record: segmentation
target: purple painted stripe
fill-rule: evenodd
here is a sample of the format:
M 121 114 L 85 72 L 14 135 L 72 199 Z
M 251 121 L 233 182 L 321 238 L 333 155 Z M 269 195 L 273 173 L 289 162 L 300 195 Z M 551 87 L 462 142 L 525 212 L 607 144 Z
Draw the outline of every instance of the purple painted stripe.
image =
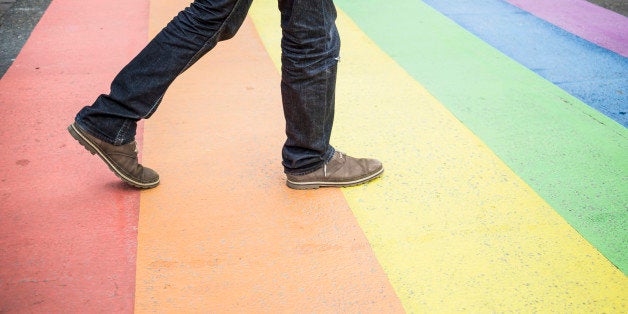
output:
M 628 58 L 628 18 L 616 13 L 583 0 L 554 0 L 550 1 L 526 0 L 505 0 L 508 2 L 586 40 L 617 53 Z

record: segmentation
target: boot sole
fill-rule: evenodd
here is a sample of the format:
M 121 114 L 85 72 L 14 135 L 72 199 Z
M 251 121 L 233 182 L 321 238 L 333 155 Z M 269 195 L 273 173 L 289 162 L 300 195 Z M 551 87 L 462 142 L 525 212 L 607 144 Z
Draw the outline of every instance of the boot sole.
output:
M 349 187 L 359 185 L 368 182 L 377 178 L 382 175 L 384 169 L 382 168 L 374 173 L 364 178 L 359 179 L 351 181 L 335 182 L 327 182 L 323 181 L 313 182 L 294 182 L 286 179 L 286 183 L 289 188 L 300 190 L 317 189 L 321 187 Z
M 71 124 L 68 128 L 70 135 L 76 140 L 93 155 L 98 155 L 115 175 L 128 184 L 133 186 L 137 188 L 146 189 L 152 188 L 157 186 L 160 181 L 158 180 L 154 182 L 144 183 L 138 182 L 127 176 L 124 173 L 121 169 L 117 168 L 115 164 L 98 148 L 98 146 L 91 142 L 88 138 L 84 136 L 80 130 L 76 128 L 74 124 Z

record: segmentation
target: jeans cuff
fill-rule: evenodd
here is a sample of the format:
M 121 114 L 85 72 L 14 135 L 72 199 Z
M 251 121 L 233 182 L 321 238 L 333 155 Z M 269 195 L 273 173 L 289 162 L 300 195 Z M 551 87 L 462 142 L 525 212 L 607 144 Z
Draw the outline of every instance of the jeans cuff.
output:
M 322 167 L 332 159 L 335 153 L 335 149 L 334 147 L 330 145 L 327 151 L 323 156 L 322 161 L 313 165 L 303 169 L 293 170 L 288 170 L 288 168 L 284 167 L 284 172 L 285 174 L 296 175 L 305 175 L 316 171 Z
M 108 143 L 114 145 L 115 139 L 107 137 L 107 136 L 94 127 L 89 123 L 85 121 L 83 121 L 77 117 L 74 122 L 82 129 L 88 133 L 92 136 L 97 138 L 98 139 Z

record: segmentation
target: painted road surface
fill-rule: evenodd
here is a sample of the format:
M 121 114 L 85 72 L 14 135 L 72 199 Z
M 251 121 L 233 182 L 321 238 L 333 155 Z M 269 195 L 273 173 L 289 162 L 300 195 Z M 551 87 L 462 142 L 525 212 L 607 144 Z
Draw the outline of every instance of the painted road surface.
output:
M 142 192 L 124 186 L 102 163 L 75 144 L 65 130 L 77 110 L 105 91 L 116 72 L 189 1 L 149 1 L 57 0 L 52 3 L 12 66 L 0 82 L 0 180 L 0 313 L 121 312 L 223 313 L 236 312 L 412 313 L 425 312 L 597 312 L 624 313 L 628 311 L 628 238 L 625 226 L 628 219 L 628 148 L 626 126 L 596 104 L 609 104 L 626 91 L 620 76 L 603 75 L 584 57 L 576 72 L 588 79 L 582 85 L 616 86 L 613 92 L 598 92 L 595 104 L 581 97 L 518 56 L 530 54 L 530 45 L 512 45 L 478 31 L 477 16 L 485 26 L 497 25 L 517 8 L 486 1 L 463 6 L 472 16 L 436 1 L 337 1 L 343 48 L 339 71 L 334 146 L 350 154 L 377 156 L 387 168 L 383 178 L 355 188 L 296 191 L 286 188 L 278 155 L 284 139 L 279 89 L 279 19 L 276 0 L 257 0 L 237 37 L 220 45 L 180 77 L 169 90 L 156 114 L 142 126 L 142 161 L 160 172 L 162 185 Z M 604 42 L 595 41 L 564 25 L 544 7 L 527 8 L 518 1 L 518 15 L 534 28 L 505 27 L 538 48 L 532 61 L 542 60 L 555 77 L 569 74 L 566 54 L 551 54 L 543 44 L 563 43 L 580 56 L 605 56 L 602 67 L 621 69 L 626 67 L 625 44 L 609 35 Z M 595 20 L 622 19 L 596 6 Z
M 120 1 L 113 7 L 109 1 L 53 1 L 15 61 L 0 82 L 0 312 L 72 313 L 91 312 L 130 312 L 134 303 L 137 227 L 140 192 L 112 179 L 110 171 L 76 144 L 65 130 L 75 111 L 96 95 L 106 90 L 116 73 L 146 43 L 148 11 L 148 1 Z

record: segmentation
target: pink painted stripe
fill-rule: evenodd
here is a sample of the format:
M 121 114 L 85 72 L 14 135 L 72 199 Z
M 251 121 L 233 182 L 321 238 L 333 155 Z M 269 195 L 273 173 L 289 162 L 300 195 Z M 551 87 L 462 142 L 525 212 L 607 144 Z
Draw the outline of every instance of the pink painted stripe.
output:
M 121 183 L 96 156 L 92 156 L 73 140 L 66 130 L 81 107 L 92 102 L 98 94 L 108 91 L 110 82 L 116 73 L 147 41 L 149 0 L 54 0 L 51 4 L 13 64 L 0 81 L 0 313 L 133 313 L 134 299 L 139 192 Z
M 553 0 L 549 1 L 527 0 L 506 0 L 510 3 L 543 19 L 584 39 L 622 55 L 628 58 L 628 18 L 616 13 L 583 0 Z

